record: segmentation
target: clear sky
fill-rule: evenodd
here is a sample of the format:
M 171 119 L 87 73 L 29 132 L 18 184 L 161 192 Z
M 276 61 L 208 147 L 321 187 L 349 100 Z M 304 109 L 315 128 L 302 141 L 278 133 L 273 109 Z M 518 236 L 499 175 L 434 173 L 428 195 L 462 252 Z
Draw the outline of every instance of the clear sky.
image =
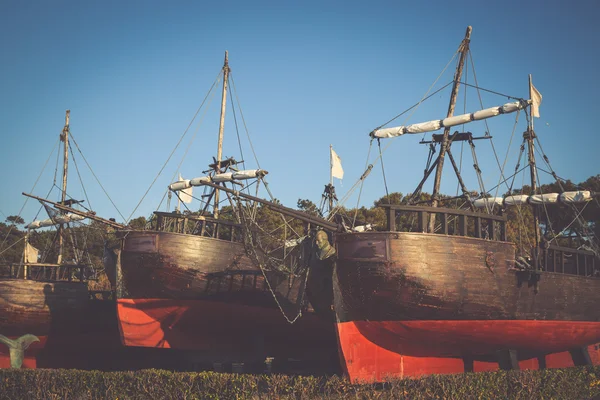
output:
M 578 182 L 600 172 L 597 120 L 600 86 L 597 73 L 600 53 L 599 1 L 458 2 L 454 1 L 63 1 L 4 0 L 0 2 L 0 128 L 1 132 L 0 181 L 0 219 L 18 213 L 40 172 L 44 171 L 33 193 L 44 197 L 52 186 L 57 157 L 51 153 L 64 124 L 65 109 L 71 109 L 71 131 L 90 166 L 124 217 L 129 217 L 183 133 L 222 67 L 224 51 L 228 50 L 232 74 L 245 121 L 262 168 L 270 172 L 267 178 L 274 196 L 293 208 L 300 197 L 319 202 L 323 187 L 329 180 L 329 144 L 343 158 L 344 182 L 335 182 L 340 199 L 364 171 L 369 151 L 369 132 L 419 101 L 454 55 L 468 25 L 473 25 L 471 47 L 478 85 L 511 96 L 528 98 L 528 73 L 543 96 L 540 118 L 534 122 L 544 150 L 559 176 Z M 421 179 L 428 148 L 418 144 L 424 135 L 413 135 L 382 142 L 388 191 L 411 192 Z M 219 93 L 215 94 L 180 171 L 185 178 L 200 176 L 216 153 Z M 156 208 L 194 132 L 195 124 L 134 216 L 148 216 Z M 121 219 L 76 151 L 76 160 L 91 206 L 102 216 Z M 450 90 L 444 90 L 425 103 L 408 119 L 398 118 L 397 125 L 445 117 Z M 514 115 L 488 122 L 502 163 L 515 123 Z M 385 193 L 380 162 L 362 188 L 360 203 L 369 206 Z M 497 184 L 497 167 L 486 142 L 478 141 L 477 149 L 487 188 Z M 230 105 L 226 122 L 224 155 L 240 157 Z M 456 113 L 480 109 L 476 90 L 461 92 Z M 74 164 L 70 164 L 69 195 L 84 198 Z M 483 95 L 484 108 L 507 103 L 507 97 Z M 525 119 L 522 113 L 511 146 L 518 150 Z M 442 192 L 454 195 L 457 181 L 448 174 Z M 453 62 L 435 85 L 437 89 L 452 80 Z M 39 205 L 29 201 L 22 214 L 29 221 L 38 210 Z M 246 140 L 243 154 L 249 168 L 255 166 Z M 463 169 L 472 170 L 470 151 L 465 147 Z M 486 125 L 468 126 L 475 136 L 482 136 Z M 464 172 L 470 189 L 479 190 L 470 173 Z M 358 190 L 345 205 L 356 205 Z M 514 171 L 514 160 L 508 161 L 507 170 Z M 55 189 L 49 197 L 57 201 L 59 194 Z M 468 81 L 474 83 L 470 61 Z M 378 150 L 374 141 L 370 161 Z M 431 181 L 423 189 L 431 191 Z

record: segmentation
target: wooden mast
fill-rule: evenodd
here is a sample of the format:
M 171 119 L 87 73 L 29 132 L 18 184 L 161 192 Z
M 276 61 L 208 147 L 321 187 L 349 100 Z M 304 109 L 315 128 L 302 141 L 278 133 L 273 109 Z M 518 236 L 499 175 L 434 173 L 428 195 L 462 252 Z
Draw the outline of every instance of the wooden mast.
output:
M 70 110 L 66 110 L 65 125 L 61 134 L 60 139 L 64 143 L 63 148 L 64 148 L 63 163 L 62 191 L 61 196 L 61 204 L 65 205 L 67 184 L 68 168 L 68 158 L 69 144 L 68 140 L 69 130 L 69 126 Z M 63 227 L 61 223 L 58 230 L 59 238 L 58 236 L 59 246 L 59 250 L 57 260 L 57 264 L 61 264 L 63 256 Z
M 465 36 L 460 47 L 460 57 L 454 78 L 454 82 L 448 110 L 447 117 L 452 117 L 455 109 L 456 101 L 465 60 L 468 52 L 472 27 L 468 25 Z M 438 203 L 438 198 L 445 155 L 449 145 L 449 139 L 450 127 L 445 127 L 440 152 L 437 162 L 437 166 L 432 195 L 432 207 L 437 207 Z M 430 221 L 429 232 L 434 232 L 435 228 L 435 218 L 433 214 Z
M 223 69 L 223 80 L 222 97 L 221 108 L 218 143 L 216 166 L 216 173 L 220 172 L 222 157 L 222 150 L 223 138 L 224 126 L 226 107 L 226 98 L 227 94 L 228 78 L 230 70 L 228 64 L 228 53 L 229 52 L 225 51 L 225 57 Z M 214 202 L 214 217 L 218 219 L 219 211 L 219 189 L 215 189 Z
M 528 161 L 530 170 L 531 190 L 534 196 L 537 192 L 537 176 L 534 146 L 535 133 L 534 130 L 534 117 L 532 112 L 530 115 L 527 131 L 524 133 L 524 137 L 527 141 L 528 147 Z M 537 264 L 538 247 L 540 242 L 539 229 L 539 221 L 538 208 L 534 205 L 532 210 L 533 214 L 534 234 L 535 260 Z M 529 78 L 529 98 L 533 100 L 532 91 L 532 78 L 530 73 Z M 533 109 L 533 104 L 530 108 Z
M 333 209 L 333 192 L 332 194 L 333 186 L 333 161 L 332 144 L 330 144 L 330 181 L 328 197 L 329 207 L 329 212 L 330 214 Z

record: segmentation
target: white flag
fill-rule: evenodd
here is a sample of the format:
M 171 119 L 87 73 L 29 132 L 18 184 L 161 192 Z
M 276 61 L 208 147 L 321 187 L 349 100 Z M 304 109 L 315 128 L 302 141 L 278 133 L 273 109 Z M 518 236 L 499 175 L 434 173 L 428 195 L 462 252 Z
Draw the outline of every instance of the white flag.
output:
M 542 96 L 540 92 L 534 87 L 532 83 L 530 85 L 530 94 L 532 102 L 532 116 L 535 117 L 539 118 L 540 117 L 539 110 L 539 106 L 541 105 L 542 101 Z
M 193 187 L 191 186 L 188 188 L 184 189 L 179 192 L 179 197 L 182 202 L 187 203 L 191 203 L 192 199 Z M 179 173 L 179 181 L 183 181 L 183 179 Z
M 331 157 L 331 176 L 339 179 L 343 179 L 344 172 L 342 166 L 341 162 L 341 158 L 336 154 L 332 147 L 330 147 Z

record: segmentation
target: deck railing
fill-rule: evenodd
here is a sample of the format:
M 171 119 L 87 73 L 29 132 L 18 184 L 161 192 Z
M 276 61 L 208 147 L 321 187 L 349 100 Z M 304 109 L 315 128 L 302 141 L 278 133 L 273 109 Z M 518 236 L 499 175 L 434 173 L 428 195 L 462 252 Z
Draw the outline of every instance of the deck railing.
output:
M 543 271 L 576 275 L 590 277 L 600 277 L 600 262 L 594 252 L 586 250 L 580 250 L 567 247 L 555 246 L 551 245 L 541 253 L 542 257 L 541 264 Z
M 392 231 L 408 231 L 427 232 L 430 218 L 435 218 L 435 234 L 452 235 L 506 241 L 506 215 L 494 215 L 448 208 L 404 205 L 381 205 L 386 209 L 387 219 L 387 230 Z
M 48 263 L 12 263 L 8 264 L 0 265 L 0 278 L 9 279 L 21 279 L 52 282 L 57 281 L 76 281 L 83 282 L 85 279 L 85 269 L 89 266 L 76 264 L 71 265 L 65 264 L 61 265 Z M 74 276 L 74 271 L 78 272 L 78 276 Z
M 153 224 L 152 229 L 159 231 L 172 232 L 187 234 L 191 234 L 236 242 L 241 242 L 242 238 L 241 225 L 231 221 L 202 216 L 193 216 L 179 213 L 155 212 L 156 218 Z

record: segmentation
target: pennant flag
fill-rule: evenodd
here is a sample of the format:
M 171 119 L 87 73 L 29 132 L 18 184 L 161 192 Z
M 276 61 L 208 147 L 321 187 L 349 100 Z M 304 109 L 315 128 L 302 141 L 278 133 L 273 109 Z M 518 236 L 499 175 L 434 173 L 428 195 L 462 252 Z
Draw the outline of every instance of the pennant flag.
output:
M 339 179 L 343 179 L 344 172 L 342 166 L 341 162 L 341 158 L 335 152 L 332 147 L 330 147 L 331 157 L 331 176 Z
M 539 106 L 541 105 L 542 101 L 542 96 L 540 92 L 534 87 L 532 83 L 530 83 L 530 94 L 532 102 L 532 116 L 535 117 L 539 118 L 540 117 L 539 110 Z
M 192 199 L 193 187 L 189 186 L 191 187 L 184 189 L 179 192 L 179 197 L 182 202 L 187 203 L 191 203 Z M 179 174 L 179 181 L 183 181 L 184 180 L 181 176 L 181 174 Z

